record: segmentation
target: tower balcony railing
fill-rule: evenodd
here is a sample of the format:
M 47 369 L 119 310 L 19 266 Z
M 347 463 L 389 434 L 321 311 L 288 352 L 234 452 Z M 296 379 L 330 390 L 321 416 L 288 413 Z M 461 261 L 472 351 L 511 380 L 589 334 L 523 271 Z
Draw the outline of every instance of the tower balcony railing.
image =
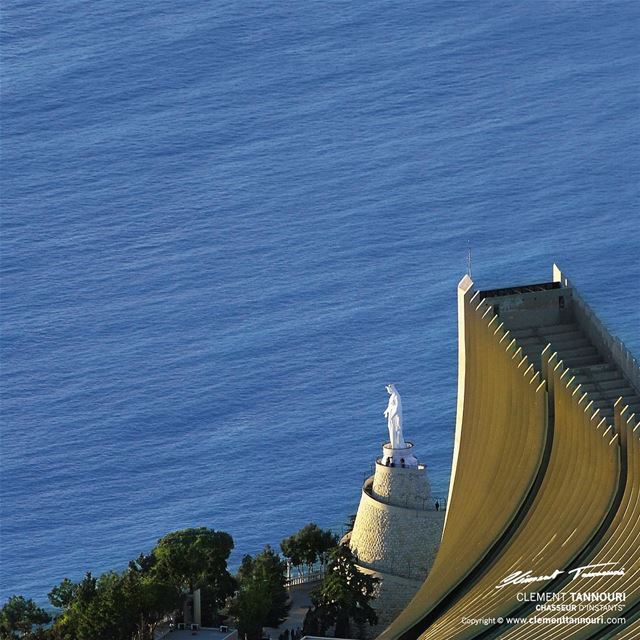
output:
M 432 496 L 423 499 L 407 496 L 403 499 L 390 499 L 373 492 L 373 476 L 369 476 L 364 480 L 363 491 L 373 499 L 386 505 L 420 510 L 425 511 L 439 511 L 446 512 L 447 504 L 447 499 L 439 496 Z
M 410 468 L 422 470 L 426 469 L 426 465 L 422 463 L 419 463 L 415 466 L 406 465 L 401 462 L 391 462 L 388 464 L 384 463 L 382 456 L 376 459 L 375 464 L 385 467 L 396 468 Z M 373 470 L 373 464 L 372 466 L 372 472 Z
M 358 557 L 356 564 L 360 567 L 373 571 L 383 573 L 388 573 L 397 577 L 416 580 L 424 581 L 428 573 L 429 567 L 425 562 L 419 562 L 409 559 L 403 563 L 401 567 L 395 566 L 386 566 L 378 562 L 366 562 Z

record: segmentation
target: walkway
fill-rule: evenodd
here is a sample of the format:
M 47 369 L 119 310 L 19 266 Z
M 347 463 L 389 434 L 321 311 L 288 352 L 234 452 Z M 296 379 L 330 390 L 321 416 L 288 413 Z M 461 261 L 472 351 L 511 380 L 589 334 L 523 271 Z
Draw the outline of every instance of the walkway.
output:
M 264 628 L 265 637 L 270 636 L 272 640 L 276 640 L 285 629 L 294 630 L 299 628 L 301 631 L 305 615 L 311 605 L 309 593 L 318 586 L 319 582 L 314 582 L 295 586 L 290 589 L 290 594 L 292 601 L 292 606 L 288 618 L 277 628 Z

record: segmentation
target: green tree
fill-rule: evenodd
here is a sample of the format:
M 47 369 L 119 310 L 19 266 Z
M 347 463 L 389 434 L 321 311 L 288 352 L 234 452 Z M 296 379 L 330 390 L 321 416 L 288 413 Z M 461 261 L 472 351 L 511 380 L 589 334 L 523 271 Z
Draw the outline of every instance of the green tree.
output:
M 266 584 L 251 580 L 246 582 L 241 586 L 237 595 L 229 609 L 229 613 L 236 621 L 239 637 L 245 637 L 249 640 L 260 640 L 263 628 L 271 607 L 271 596 Z
M 311 593 L 312 607 L 305 620 L 306 632 L 324 635 L 330 627 L 335 626 L 333 636 L 345 638 L 353 637 L 352 622 L 361 627 L 366 624 L 373 625 L 377 624 L 377 615 L 369 603 L 374 597 L 379 579 L 365 574 L 358 570 L 355 557 L 348 546 L 340 545 L 331 552 L 327 572 L 321 585 Z
M 78 640 L 88 640 L 98 638 L 102 640 L 120 640 L 132 638 L 136 631 L 136 609 L 133 603 L 122 575 L 111 571 L 101 575 L 97 580 L 95 592 L 90 600 L 78 609 Z
M 97 579 L 88 571 L 81 582 L 77 586 L 75 593 L 75 600 L 77 600 L 79 604 L 83 605 L 91 602 L 96 595 L 97 591 Z
M 51 616 L 31 599 L 26 599 L 22 596 L 18 596 L 14 595 L 9 598 L 0 611 L 0 640 L 12 640 L 18 638 L 30 639 L 35 638 L 41 635 L 38 630 L 33 630 L 33 626 L 46 624 L 51 621 Z
M 283 554 L 299 572 L 297 573 L 302 573 L 302 566 L 304 563 L 302 546 L 297 534 L 293 534 L 293 535 L 281 541 L 280 546 Z
M 265 626 L 278 627 L 286 618 L 290 609 L 289 595 L 286 588 L 286 564 L 276 552 L 268 545 L 254 558 L 251 580 L 267 585 L 271 600 L 270 608 L 267 615 Z
M 48 595 L 48 599 L 52 606 L 56 607 L 58 609 L 64 609 L 70 606 L 75 598 L 78 585 L 67 578 L 64 578 L 62 582 L 51 590 Z
M 238 621 L 239 632 L 242 637 L 245 632 L 249 639 L 259 638 L 263 626 L 277 627 L 285 620 L 290 608 L 289 598 L 285 584 L 286 564 L 276 552 L 267 545 L 264 550 L 253 558 L 249 555 L 244 556 L 236 577 L 240 588 L 237 596 L 229 611 Z
M 155 562 L 151 570 L 153 575 L 161 582 L 182 589 L 188 589 L 190 593 L 199 588 L 206 588 L 216 607 L 220 608 L 228 597 L 233 594 L 236 586 L 233 578 L 227 570 L 227 560 L 234 546 L 232 538 L 229 534 L 202 527 L 182 530 L 171 533 L 161 538 L 152 552 Z
M 326 554 L 338 544 L 338 538 L 332 532 L 322 529 L 313 523 L 309 523 L 296 533 L 282 541 L 280 545 L 284 556 L 289 559 L 301 574 L 301 566 L 306 565 L 309 571 L 314 564 L 320 560 L 324 565 L 326 558 Z
M 182 602 L 182 593 L 174 586 L 155 581 L 151 578 L 137 575 L 131 573 L 127 576 L 126 593 L 132 608 L 136 616 L 137 635 L 140 640 L 152 640 L 157 626 L 167 615 L 172 613 L 179 608 Z
M 55 640 L 151 640 L 160 621 L 181 607 L 185 590 L 201 589 L 203 598 L 203 621 L 211 621 L 219 608 L 234 591 L 236 583 L 227 570 L 227 560 L 233 547 L 233 540 L 228 534 L 203 528 L 173 532 L 161 538 L 150 554 L 141 554 L 122 572 L 110 571 L 95 579 L 90 572 L 77 584 L 66 578 L 49 592 L 50 603 L 61 611 L 54 621 L 50 636 Z
M 97 579 L 88 571 L 80 583 L 75 583 L 66 578 L 49 592 L 48 597 L 51 604 L 62 611 L 55 619 L 52 631 L 53 637 L 57 640 L 82 640 L 78 633 L 78 628 L 87 608 L 96 595 L 97 591 Z
M 245 554 L 242 559 L 241 564 L 236 574 L 236 582 L 240 585 L 244 582 L 248 581 L 252 576 L 254 568 L 254 559 L 252 555 Z
M 144 574 L 150 574 L 153 570 L 157 562 L 157 558 L 151 553 L 147 555 L 141 553 L 136 559 L 129 562 L 129 569 L 136 572 Z
M 58 640 L 123 640 L 133 638 L 137 640 L 151 640 L 158 624 L 167 614 L 171 613 L 181 605 L 182 592 L 174 586 L 161 583 L 135 566 L 131 566 L 123 573 L 109 572 L 96 579 L 89 574 L 78 585 L 66 579 L 49 593 L 49 598 L 53 605 L 62 607 L 62 612 L 55 621 L 52 635 Z
M 312 606 L 305 616 L 302 629 L 303 635 L 307 635 L 321 637 L 325 637 L 328 631 L 334 624 L 333 618 L 327 610 L 321 607 Z
M 137 613 L 138 637 L 143 638 L 153 638 L 156 627 L 168 614 L 172 614 L 181 607 L 183 598 L 182 590 L 177 586 L 162 581 L 155 573 L 157 558 L 152 553 L 148 555 L 140 554 L 136 559 L 129 562 L 129 567 L 125 575 L 127 582 L 129 596 L 133 603 Z

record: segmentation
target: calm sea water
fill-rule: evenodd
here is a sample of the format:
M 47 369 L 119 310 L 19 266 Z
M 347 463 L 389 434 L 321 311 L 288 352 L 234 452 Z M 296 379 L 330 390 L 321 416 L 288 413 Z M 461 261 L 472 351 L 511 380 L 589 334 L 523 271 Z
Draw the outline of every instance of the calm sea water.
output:
M 120 567 L 171 529 L 203 525 L 231 532 L 237 544 L 233 560 L 280 540 L 309 521 L 338 528 L 357 507 L 361 483 L 386 434 L 384 384 L 394 382 L 404 398 L 406 436 L 414 441 L 437 493 L 447 492 L 456 396 L 456 284 L 466 270 L 467 246 L 472 248 L 474 280 L 482 287 L 548 280 L 553 260 L 566 270 L 613 332 L 640 353 L 638 232 L 640 5 L 632 1 L 454 2 L 223 2 L 8 0 L 2 16 L 2 520 L 0 597 L 21 593 L 41 601 L 60 579 Z

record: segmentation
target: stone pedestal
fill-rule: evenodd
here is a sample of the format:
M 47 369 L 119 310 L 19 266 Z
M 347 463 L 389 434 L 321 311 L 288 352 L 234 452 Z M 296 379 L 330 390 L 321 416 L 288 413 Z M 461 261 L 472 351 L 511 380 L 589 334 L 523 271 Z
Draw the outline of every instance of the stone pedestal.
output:
M 434 560 L 439 544 L 444 521 L 444 510 L 436 510 L 427 476 L 426 467 L 418 462 L 413 453 L 413 444 L 407 443 L 407 448 L 393 450 L 389 444 L 383 446 L 383 456 L 376 461 L 374 475 L 365 481 L 353 530 L 346 540 L 357 557 L 359 566 L 363 571 L 381 578 L 378 595 L 373 604 L 379 616 L 379 626 L 369 631 L 372 637 L 382 631 L 400 612 L 413 596 L 423 582 Z

